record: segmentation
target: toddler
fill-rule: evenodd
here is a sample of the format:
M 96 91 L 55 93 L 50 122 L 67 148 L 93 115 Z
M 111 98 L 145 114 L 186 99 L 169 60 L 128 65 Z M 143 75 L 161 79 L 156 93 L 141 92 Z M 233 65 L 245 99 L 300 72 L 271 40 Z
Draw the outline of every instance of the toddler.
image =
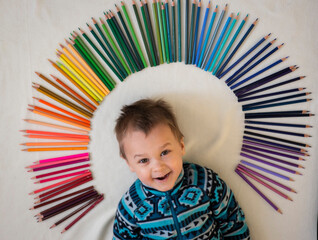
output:
M 232 239 L 249 239 L 249 230 L 245 221 L 244 213 L 236 201 L 232 192 L 223 180 L 212 170 L 192 163 L 183 163 L 182 157 L 185 153 L 184 138 L 177 124 L 176 119 L 169 105 L 163 100 L 142 99 L 130 105 L 123 106 L 121 114 L 117 120 L 115 130 L 120 149 L 120 155 L 126 162 L 131 171 L 136 173 L 138 178 L 124 195 L 119 203 L 113 227 L 114 239 L 187 239 L 191 240 Z

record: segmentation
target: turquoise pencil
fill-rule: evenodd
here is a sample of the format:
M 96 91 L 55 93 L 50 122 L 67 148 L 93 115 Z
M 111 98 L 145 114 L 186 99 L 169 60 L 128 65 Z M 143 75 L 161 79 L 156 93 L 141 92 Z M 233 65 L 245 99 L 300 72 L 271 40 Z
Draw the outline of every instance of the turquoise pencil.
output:
M 211 65 L 211 66 L 208 71 L 211 72 L 214 67 L 221 52 L 231 32 L 233 28 L 237 21 L 239 14 L 239 12 L 233 21 L 221 45 Z
M 172 52 L 171 39 L 170 26 L 169 9 L 168 0 L 165 0 L 165 11 L 166 17 L 167 33 L 168 46 L 169 58 L 169 62 L 173 62 L 172 57 Z
M 248 17 L 248 13 L 245 17 L 236 31 L 229 44 L 223 54 L 220 60 L 217 65 L 213 71 L 213 75 L 215 75 L 219 68 L 222 63 L 223 63 L 224 59 L 232 46 L 237 37 L 245 23 Z

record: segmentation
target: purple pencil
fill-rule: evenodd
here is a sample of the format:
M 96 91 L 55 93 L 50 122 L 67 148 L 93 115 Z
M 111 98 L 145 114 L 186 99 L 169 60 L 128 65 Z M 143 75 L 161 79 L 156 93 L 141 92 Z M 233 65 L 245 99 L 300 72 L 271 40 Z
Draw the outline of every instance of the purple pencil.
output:
M 28 170 L 28 172 L 32 172 L 39 171 L 52 168 L 64 166 L 72 164 L 80 163 L 82 162 L 89 161 L 89 158 L 86 159 L 78 160 L 64 163 L 52 165 L 49 166 L 36 168 Z
M 272 146 L 265 144 L 255 142 L 247 140 L 243 140 L 243 144 L 244 143 L 251 145 L 262 147 L 263 147 L 274 150 L 278 150 L 280 151 L 289 153 L 297 155 L 305 156 L 309 156 L 309 154 L 302 152 L 298 152 L 282 148 L 274 146 Z
M 302 175 L 302 174 L 294 170 L 287 168 L 281 166 L 273 163 L 271 163 L 267 161 L 257 158 L 241 152 L 240 155 L 244 157 L 246 157 L 252 160 L 268 165 L 279 169 L 285 171 L 295 174 Z M 242 151 L 249 152 L 245 150 L 247 149 L 242 149 Z
M 236 169 L 235 172 L 247 183 L 260 195 L 263 199 L 267 202 L 278 212 L 282 214 L 282 211 L 269 199 L 253 184 L 240 172 Z
M 264 149 L 262 148 L 255 147 L 244 144 L 243 145 L 242 147 L 245 148 L 251 149 L 256 151 L 263 152 L 284 157 L 295 160 L 300 160 L 304 161 L 304 159 L 303 158 L 291 155 L 278 152 Z
M 245 170 L 245 171 L 249 172 L 254 175 L 264 179 L 288 191 L 292 192 L 297 193 L 295 190 L 276 181 L 268 177 L 264 176 L 264 175 L 249 168 L 242 165 L 243 164 L 238 164 L 238 167 Z
M 289 181 L 293 181 L 295 180 L 291 178 L 275 172 L 259 166 L 243 160 L 239 161 L 244 164 L 254 168 L 270 174 Z

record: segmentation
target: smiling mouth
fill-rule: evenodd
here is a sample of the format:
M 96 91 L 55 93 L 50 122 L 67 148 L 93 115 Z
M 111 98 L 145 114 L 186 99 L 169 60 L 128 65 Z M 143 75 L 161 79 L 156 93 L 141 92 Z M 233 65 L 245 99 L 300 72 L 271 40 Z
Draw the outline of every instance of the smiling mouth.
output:
M 165 175 L 164 176 L 155 178 L 156 179 L 161 181 L 164 180 L 169 176 L 170 172 Z

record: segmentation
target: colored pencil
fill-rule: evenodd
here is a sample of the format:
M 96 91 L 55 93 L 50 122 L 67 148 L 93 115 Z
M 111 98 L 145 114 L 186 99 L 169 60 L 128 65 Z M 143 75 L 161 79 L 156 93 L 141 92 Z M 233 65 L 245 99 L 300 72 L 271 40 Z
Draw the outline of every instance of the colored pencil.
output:
M 72 222 L 66 227 L 65 227 L 61 233 L 63 233 L 69 229 L 70 228 L 84 216 L 90 211 L 99 203 L 104 199 L 103 193 L 100 198 L 99 197 L 97 201 L 96 201 L 87 209 L 79 216 Z
M 182 27 L 181 14 L 181 2 L 182 1 L 178 0 L 177 6 L 177 10 L 178 26 L 178 61 L 181 62 L 182 60 L 182 41 L 181 37 L 182 33 L 181 31 Z
M 160 32 L 159 19 L 157 7 L 156 0 L 153 0 L 152 8 L 153 10 L 153 14 L 155 22 L 155 26 L 157 42 L 158 47 L 159 63 L 162 64 L 163 64 L 164 61 L 163 60 L 162 43 L 161 44 Z
M 210 2 L 209 0 L 205 13 L 203 23 L 201 30 L 199 41 L 199 43 L 197 49 L 194 63 L 191 64 L 199 65 L 198 64 L 198 63 L 201 51 L 202 43 L 204 36 L 207 20 L 209 14 L 210 6 Z M 206 37 L 208 37 L 207 35 Z
M 54 148 L 32 148 L 22 149 L 21 151 L 33 152 L 48 151 L 65 151 L 82 150 L 86 150 L 89 148 L 85 147 L 56 147 Z
M 245 124 L 249 124 L 264 125 L 269 125 L 276 126 L 287 127 L 304 128 L 312 128 L 312 126 L 310 125 L 302 124 L 298 124 L 290 123 L 292 124 L 286 123 L 271 122 L 255 121 L 249 120 L 245 120 Z
M 35 203 L 36 205 L 29 209 L 31 210 L 36 209 L 40 207 L 42 207 L 57 201 L 67 198 L 71 196 L 77 195 L 77 194 L 85 192 L 94 188 L 95 187 L 91 186 L 71 193 L 69 194 L 64 195 L 60 197 L 53 199 L 52 200 L 43 202 L 41 201 L 40 200 Z
M 87 135 L 77 134 L 73 134 L 57 132 L 42 131 L 36 130 L 20 130 L 20 132 L 23 132 L 31 134 L 39 134 L 55 136 L 68 137 L 81 138 L 85 138 L 89 139 L 89 136 Z
M 66 220 L 80 211 L 85 208 L 92 204 L 97 200 L 98 196 L 92 199 L 87 203 L 77 209 L 61 219 L 53 224 L 50 228 L 50 229 L 55 227 L 57 226 Z
M 257 155 L 255 152 L 245 149 L 243 149 L 241 150 L 244 151 L 239 154 L 243 157 L 245 157 L 254 161 L 256 161 L 270 166 L 281 170 L 284 171 L 295 174 L 299 175 L 303 175 L 302 174 L 294 170 L 284 167 L 280 165 L 275 164 L 261 159 L 247 154 L 244 152 L 251 153 Z
M 184 0 L 186 1 L 185 4 L 185 20 L 184 18 L 185 24 L 185 33 L 184 31 L 185 37 L 185 64 L 187 64 L 188 58 L 189 42 L 189 31 L 188 27 L 189 21 L 189 0 Z
M 45 126 L 58 129 L 74 132 L 85 134 L 88 134 L 88 131 L 83 130 L 79 129 L 72 128 L 59 125 L 48 123 L 40 121 L 29 119 L 25 119 L 23 120 L 27 122 L 27 123 L 39 125 Z
M 172 37 L 172 61 L 175 62 L 177 61 L 177 52 L 176 47 L 177 49 L 176 40 L 176 28 L 175 11 L 175 4 L 174 0 L 172 0 L 171 6 L 171 10 L 172 16 L 171 15 L 172 23 L 172 31 L 171 29 Z
M 286 131 L 277 130 L 273 129 L 263 128 L 251 126 L 246 125 L 245 127 L 246 129 L 250 129 L 259 131 L 263 131 L 275 133 L 289 135 L 293 136 L 306 137 L 311 137 L 310 135 L 301 133 L 298 133 Z
M 280 191 L 268 184 L 263 181 L 254 175 L 247 171 L 246 171 L 243 169 L 239 167 L 236 169 L 238 170 L 242 173 L 248 176 L 256 181 L 269 189 L 274 192 L 286 199 L 291 200 L 289 201 L 293 201 L 290 197 Z
M 85 164 L 78 166 L 65 169 L 56 171 L 52 171 L 48 173 L 37 175 L 31 178 L 32 179 L 39 179 L 50 176 L 58 174 L 67 172 L 80 169 L 82 168 L 86 168 L 92 166 L 89 164 Z
M 102 19 L 103 18 L 99 18 L 102 25 L 102 27 L 106 35 L 107 40 L 108 40 L 112 47 L 115 52 L 115 54 L 119 59 L 127 74 L 129 75 L 132 73 L 127 65 L 127 64 L 115 43 L 106 26 Z M 98 30 L 97 24 L 95 24 L 95 26 Z M 102 32 L 100 32 L 100 35 L 103 36 Z M 94 23 L 94 19 L 92 17 L 93 21 Z M 108 48 L 111 50 L 111 47 Z M 109 19 L 106 17 L 105 15 L 106 19 Z
M 160 36 L 160 40 L 161 44 L 162 54 L 163 62 L 166 62 L 166 49 L 165 42 L 164 29 L 163 22 L 162 9 L 160 2 L 160 0 L 157 0 L 156 4 L 157 8 L 158 21 Z
M 200 68 L 205 68 L 206 64 L 206 62 L 210 54 L 211 49 L 217 34 L 222 21 L 224 17 L 225 13 L 227 9 L 227 3 L 222 11 L 217 24 L 215 28 L 211 39 L 207 50 L 205 54 L 204 58 L 201 65 L 200 64 Z
M 282 214 L 282 211 L 267 197 L 253 184 L 239 171 L 236 168 L 235 172 L 247 183 L 264 199 L 267 203 L 270 203 L 268 204 L 276 210 L 274 211 L 276 211 Z
M 33 169 L 28 170 L 28 172 L 33 172 L 45 170 L 49 169 L 54 168 L 70 165 L 76 164 L 78 163 L 82 163 L 90 160 L 88 159 L 80 159 L 82 160 L 77 160 L 67 161 L 55 164 L 51 164 L 47 166 L 42 167 L 38 167 Z
M 42 162 L 37 164 L 27 166 L 26 168 L 32 169 L 45 167 L 48 166 L 55 165 L 68 162 L 72 162 L 78 160 L 83 160 L 88 161 L 90 160 L 88 156 L 78 156 L 80 157 L 71 158 L 55 161 L 46 162 Z
M 236 66 L 250 54 L 258 47 L 267 39 L 268 39 L 271 34 L 270 32 L 269 34 L 265 36 L 261 39 L 254 45 L 249 49 L 237 60 L 230 66 L 219 75 L 218 78 L 222 78 L 225 75 Z
M 37 163 L 42 163 L 58 161 L 62 160 L 78 158 L 79 157 L 85 157 L 89 158 L 90 156 L 88 152 L 84 153 L 68 155 L 59 157 L 50 158 L 46 159 L 42 159 L 36 162 Z
M 218 71 L 217 71 L 215 75 L 219 78 L 221 78 L 221 75 L 224 69 L 233 57 L 245 40 L 258 21 L 258 17 L 251 25 L 244 35 L 243 36 L 239 42 L 229 56 L 225 61 L 220 67 Z
M 237 97 L 240 99 L 240 98 L 244 98 L 251 95 L 265 91 L 281 86 L 297 81 L 302 79 L 306 77 L 305 76 L 302 76 L 298 77 L 288 80 L 275 84 L 260 89 L 245 93 Z
M 35 190 L 28 194 L 30 195 L 37 194 L 37 193 L 42 192 L 55 187 L 59 186 L 63 184 L 68 183 L 72 181 L 76 180 L 83 177 L 91 175 L 91 173 L 85 173 L 87 174 L 83 174 L 79 176 L 78 176 L 62 181 L 45 187 Z
M 235 26 L 236 23 L 239 15 L 239 12 L 236 17 L 233 20 L 228 31 L 227 31 L 225 36 L 222 42 L 220 47 L 217 51 L 217 53 L 209 69 L 209 71 L 213 73 L 214 72 L 213 69 L 223 49 L 228 39 L 228 38 L 232 31 L 234 26 Z
M 238 89 L 233 91 L 235 95 L 240 95 L 245 94 L 245 93 L 257 88 L 274 80 L 292 72 L 298 69 L 298 67 L 292 66 L 288 67 L 287 67 L 279 71 L 262 78 L 254 82 L 242 87 Z
M 144 7 L 146 18 L 147 24 L 148 22 L 149 30 L 150 34 L 153 45 L 153 48 L 155 56 L 156 61 L 156 65 L 159 65 L 160 63 L 157 49 L 156 44 L 156 42 L 154 36 L 154 32 L 151 19 L 148 6 L 147 0 L 145 0 Z
M 213 70 L 210 67 L 211 64 L 219 47 L 220 44 L 226 32 L 230 22 L 231 22 L 233 15 L 233 13 L 231 13 L 227 19 L 227 20 L 220 34 L 215 46 L 214 47 L 212 52 L 206 65 L 204 69 L 205 71 L 209 71 L 211 72 Z M 211 71 L 209 70 L 211 69 Z
M 252 174 L 261 178 L 276 185 L 277 186 L 278 186 L 290 192 L 298 193 L 295 190 L 289 187 L 274 180 L 262 174 L 247 167 L 241 164 L 238 164 L 238 167 L 246 171 L 251 173 Z
M 248 13 L 245 18 L 242 21 L 240 25 L 236 31 L 227 47 L 218 63 L 211 74 L 216 75 L 219 69 L 219 68 L 223 62 L 228 53 L 236 39 L 247 20 L 248 16 Z
M 36 183 L 42 183 L 46 182 L 53 181 L 60 179 L 69 177 L 78 175 L 83 174 L 89 172 L 89 170 L 84 170 L 76 172 L 75 172 L 62 175 L 53 177 L 40 180 L 35 182 Z
M 281 178 L 285 180 L 292 181 L 293 181 L 295 180 L 291 178 L 281 174 L 267 169 L 254 164 L 246 161 L 245 160 L 241 160 L 240 162 L 246 165 L 251 167 L 262 171 L 270 174 L 277 177 Z
M 199 0 L 197 8 L 196 19 L 194 34 L 193 45 L 192 59 L 190 60 L 190 64 L 195 64 L 196 53 L 197 49 L 197 43 L 198 31 L 200 19 L 201 5 L 201 0 Z
M 266 59 L 278 50 L 284 45 L 284 43 L 280 45 L 271 50 L 271 51 L 262 57 L 249 67 L 244 71 L 230 80 L 229 82 L 228 80 L 228 86 L 230 86 L 235 82 L 258 65 L 263 61 Z M 274 38 L 274 40 L 270 42 L 272 44 L 275 40 Z M 278 61 L 278 63 L 279 63 L 284 60 L 280 60 L 282 61 Z M 232 77 L 234 75 L 233 73 Z
M 261 105 L 259 107 L 259 105 L 251 107 L 241 108 L 244 110 L 242 111 L 247 111 L 266 108 L 272 107 L 276 107 L 285 105 L 289 105 L 294 104 L 308 102 L 312 100 L 313 99 L 299 99 L 301 100 L 296 100 L 285 102 L 281 102 L 273 104 Z
M 161 7 L 162 23 L 163 28 L 163 32 L 165 47 L 165 58 L 167 63 L 170 63 L 170 58 L 169 49 L 168 40 L 167 25 L 166 20 L 165 7 L 163 3 L 162 3 Z
M 168 48 L 169 52 L 168 57 L 169 55 L 169 61 L 170 63 L 173 62 L 172 53 L 173 50 L 171 41 L 172 41 L 170 26 L 170 16 L 169 9 L 168 0 L 166 0 L 165 3 L 165 12 L 166 20 L 167 32 Z
M 218 5 L 217 4 L 213 12 L 208 29 L 205 39 L 202 49 L 200 53 L 200 57 L 196 62 L 196 66 L 202 68 L 202 63 L 204 55 L 209 38 L 214 22 L 218 9 Z M 212 39 L 214 38 L 214 34 L 213 33 Z
M 29 142 L 20 144 L 20 145 L 29 146 L 69 146 L 80 145 L 84 145 L 86 146 L 90 143 L 88 142 L 82 141 L 84 142 Z
M 285 139 L 275 137 L 262 134 L 260 134 L 248 131 L 244 131 L 244 134 L 251 135 L 263 138 L 270 139 L 276 141 L 282 142 L 294 145 L 304 147 L 311 147 L 310 145 L 298 142 Z

